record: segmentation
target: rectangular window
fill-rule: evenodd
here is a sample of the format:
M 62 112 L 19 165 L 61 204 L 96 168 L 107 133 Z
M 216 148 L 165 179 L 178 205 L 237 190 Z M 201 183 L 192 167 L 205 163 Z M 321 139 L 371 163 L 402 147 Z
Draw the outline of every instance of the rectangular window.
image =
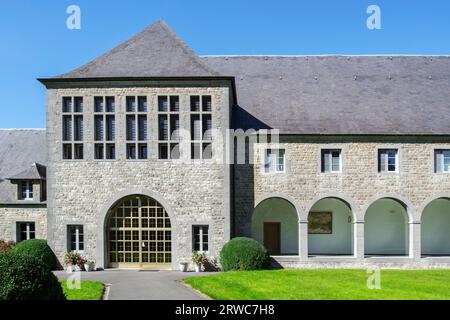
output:
M 33 222 L 18 222 L 16 227 L 17 231 L 17 242 L 19 242 L 27 240 L 35 239 L 35 223 Z
M 179 144 L 179 139 L 180 119 L 179 113 L 180 109 L 179 100 L 179 96 L 158 96 L 158 138 L 159 142 L 158 147 L 158 159 L 180 159 Z
M 33 200 L 33 185 L 32 181 L 21 181 L 19 184 L 19 200 Z
M 106 102 L 106 112 L 109 113 L 114 113 L 115 111 L 115 97 L 107 97 L 105 98 Z
M 127 104 L 126 113 L 126 136 L 127 140 L 126 151 L 126 158 L 130 160 L 138 159 L 143 160 L 148 158 L 147 139 L 148 128 L 147 115 L 147 96 L 130 96 L 126 98 Z
M 68 228 L 67 232 L 68 246 L 68 251 L 71 252 L 75 251 L 76 252 L 85 250 L 84 249 L 84 237 L 83 226 L 81 225 L 70 225 L 66 228 Z
M 115 144 L 106 144 L 106 159 L 110 160 L 114 160 L 116 156 L 115 155 Z
M 334 150 L 328 149 L 321 151 L 321 172 L 324 173 L 337 173 L 341 172 L 342 159 L 341 154 L 341 150 L 337 149 Z
M 62 97 L 62 112 L 63 110 L 62 121 L 62 137 L 63 143 L 62 147 L 63 159 L 67 160 L 76 159 L 83 159 L 84 122 L 83 115 L 83 97 Z
M 77 113 L 82 113 L 83 111 L 83 97 L 74 97 L 74 112 Z
M 283 149 L 266 149 L 265 156 L 265 172 L 268 173 L 281 173 L 285 172 L 285 150 Z
M 102 144 L 95 144 L 94 151 L 94 157 L 99 160 L 104 159 L 104 145 Z
M 438 173 L 450 173 L 450 150 L 446 149 L 447 150 L 441 149 L 443 150 L 435 150 L 435 172 Z
M 64 160 L 68 160 L 72 159 L 72 144 L 63 144 L 63 158 Z
M 191 96 L 190 101 L 191 119 L 190 117 L 191 143 L 191 159 L 211 159 L 213 155 L 212 134 L 212 101 L 211 96 Z
M 73 145 L 74 149 L 74 159 L 75 159 L 79 160 L 84 158 L 84 155 L 83 144 L 75 144 Z
M 62 110 L 63 113 L 71 113 L 72 111 L 72 98 L 70 97 L 63 97 Z
M 116 131 L 115 122 L 115 97 L 111 96 L 104 97 L 100 96 L 98 97 L 94 97 L 94 139 L 96 143 L 94 147 L 94 159 L 100 160 L 104 159 L 113 160 L 115 159 L 115 135 Z
M 199 225 L 197 226 L 193 226 L 193 251 L 202 252 L 208 252 L 209 248 L 208 242 L 209 226 L 205 225 Z
M 138 111 L 141 112 L 147 112 L 147 97 L 143 96 L 139 96 L 141 97 L 138 97 Z
M 134 144 L 127 144 L 127 159 L 136 159 L 136 145 Z
M 382 173 L 391 172 L 398 172 L 398 150 L 396 149 L 380 149 L 378 152 L 378 171 Z

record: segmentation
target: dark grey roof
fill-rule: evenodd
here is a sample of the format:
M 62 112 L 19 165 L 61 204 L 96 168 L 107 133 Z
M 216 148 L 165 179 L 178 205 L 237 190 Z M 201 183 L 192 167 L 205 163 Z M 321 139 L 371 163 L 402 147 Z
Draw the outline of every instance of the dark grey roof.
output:
M 37 163 L 33 163 L 29 168 L 23 171 L 8 178 L 8 180 L 27 180 L 25 179 L 32 180 L 45 180 L 46 178 L 46 167 L 42 165 Z
M 31 175 L 26 179 L 34 179 L 36 174 L 45 177 L 45 170 L 41 167 L 46 165 L 47 160 L 46 151 L 46 131 L 42 129 L 0 129 L 0 203 L 12 203 L 17 202 L 16 186 L 8 179 L 12 177 L 18 177 L 18 175 Z M 35 162 L 40 164 L 34 167 Z M 29 171 L 36 171 L 33 173 Z
M 233 116 L 234 127 L 246 129 L 257 126 L 264 128 L 277 128 L 283 133 L 310 134 L 450 134 L 450 57 L 412 56 L 295 56 L 291 57 L 275 56 L 245 56 L 211 57 L 201 57 L 204 63 L 225 76 L 235 76 L 238 105 Z
M 83 66 L 65 74 L 61 75 L 55 78 L 97 78 L 120 77 L 204 77 L 217 76 L 217 74 L 201 63 L 199 57 L 173 33 L 165 23 L 160 20 L 115 48 L 106 53 Z

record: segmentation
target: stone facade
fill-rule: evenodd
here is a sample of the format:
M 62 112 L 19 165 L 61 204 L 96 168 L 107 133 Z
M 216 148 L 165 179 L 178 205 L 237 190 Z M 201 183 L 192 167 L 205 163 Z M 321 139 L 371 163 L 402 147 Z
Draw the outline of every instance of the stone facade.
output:
M 192 225 L 201 224 L 209 225 L 210 256 L 215 256 L 223 244 L 229 239 L 230 221 L 230 187 L 229 166 L 220 161 L 210 160 L 190 162 L 190 141 L 181 142 L 181 160 L 159 160 L 157 154 L 157 95 L 178 95 L 180 99 L 180 128 L 190 130 L 190 95 L 212 95 L 212 115 L 213 127 L 223 134 L 230 125 L 229 88 L 219 84 L 201 85 L 197 87 L 148 85 L 134 87 L 114 86 L 106 88 L 102 85 L 86 88 L 71 88 L 47 89 L 47 132 L 49 159 L 47 179 L 48 183 L 48 240 L 60 260 L 67 250 L 66 228 L 70 224 L 84 224 L 85 249 L 84 253 L 87 257 L 96 261 L 98 267 L 108 267 L 105 249 L 105 221 L 108 211 L 115 202 L 128 195 L 141 194 L 152 197 L 164 206 L 170 217 L 172 226 L 172 264 L 173 268 L 181 260 L 190 260 L 192 249 Z M 149 160 L 126 160 L 125 151 L 125 96 L 147 96 L 148 106 L 148 132 Z M 94 160 L 93 106 L 94 96 L 114 96 L 116 100 L 116 160 Z M 84 160 L 62 160 L 62 146 L 61 142 L 62 126 L 62 100 L 63 96 L 82 96 L 84 100 Z M 213 141 L 219 159 L 223 154 L 223 145 L 217 141 Z
M 235 223 L 237 235 L 251 236 L 252 213 L 254 208 L 265 199 L 279 197 L 287 200 L 295 206 L 298 215 L 299 229 L 299 261 L 308 261 L 308 214 L 315 203 L 324 198 L 331 197 L 342 199 L 352 208 L 354 231 L 354 258 L 360 261 L 364 260 L 364 215 L 370 205 L 380 198 L 391 198 L 401 201 L 407 207 L 409 228 L 409 259 L 417 260 L 421 258 L 420 247 L 421 240 L 420 231 L 421 215 L 426 205 L 436 198 L 450 198 L 450 180 L 447 174 L 434 174 L 434 149 L 449 149 L 450 141 L 448 137 L 390 136 L 341 136 L 331 137 L 309 136 L 282 136 L 278 144 L 254 144 L 250 147 L 253 152 L 254 165 L 235 165 L 236 187 L 245 192 L 236 191 L 235 206 L 236 210 Z M 286 173 L 264 174 L 264 150 L 269 147 L 286 149 Z M 379 173 L 377 167 L 377 156 L 379 148 L 395 148 L 399 150 L 399 173 Z M 321 173 L 321 149 L 342 149 L 342 173 Z
M 37 239 L 46 239 L 47 235 L 47 210 L 45 206 L 15 206 L 0 206 L 0 215 L 3 219 L 0 219 L 0 231 L 1 239 L 7 241 L 17 241 L 17 232 L 16 227 L 18 222 L 35 222 L 35 235 Z

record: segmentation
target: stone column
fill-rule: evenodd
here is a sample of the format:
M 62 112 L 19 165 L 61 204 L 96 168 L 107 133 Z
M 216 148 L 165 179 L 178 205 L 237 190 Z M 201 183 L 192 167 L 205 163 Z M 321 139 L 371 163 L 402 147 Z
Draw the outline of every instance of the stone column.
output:
M 364 221 L 354 221 L 353 226 L 354 227 L 353 234 L 353 241 L 354 241 L 353 245 L 354 251 L 354 255 L 357 259 L 362 261 L 364 258 Z
M 409 257 L 415 260 L 416 261 L 420 261 L 421 257 L 421 222 L 419 221 L 414 221 L 409 223 Z
M 308 221 L 307 221 L 301 220 L 303 221 L 299 221 L 299 254 L 300 260 L 307 260 L 308 258 Z

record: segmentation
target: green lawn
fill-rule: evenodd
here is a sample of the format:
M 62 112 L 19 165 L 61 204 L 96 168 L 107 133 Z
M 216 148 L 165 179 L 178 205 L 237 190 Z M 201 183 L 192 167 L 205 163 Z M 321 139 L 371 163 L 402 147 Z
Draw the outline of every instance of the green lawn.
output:
M 268 270 L 266 271 L 251 271 L 229 272 L 203 277 L 193 277 L 182 280 L 187 284 L 214 299 L 227 300 L 323 300 L 344 300 L 353 299 L 366 300 L 381 299 L 385 300 L 430 299 L 450 299 L 450 270 L 381 270 L 381 289 L 377 290 L 367 288 L 368 275 L 366 270 Z
M 104 290 L 104 286 L 101 282 L 85 281 L 81 281 L 81 289 L 68 289 L 66 281 L 60 281 L 61 285 L 66 296 L 67 300 L 101 300 Z

